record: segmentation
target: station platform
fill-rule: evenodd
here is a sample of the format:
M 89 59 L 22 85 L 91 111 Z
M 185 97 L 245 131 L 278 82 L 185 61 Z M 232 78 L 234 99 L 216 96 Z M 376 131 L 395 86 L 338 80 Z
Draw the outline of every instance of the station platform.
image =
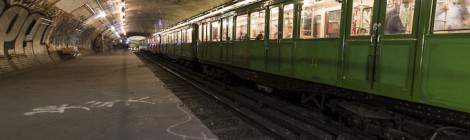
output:
M 107 55 L 98 55 L 86 56 L 60 64 L 47 66 L 0 78 L 0 140 L 6 140 L 174 140 L 214 140 L 218 138 L 189 111 L 173 93 L 132 53 L 120 51 Z

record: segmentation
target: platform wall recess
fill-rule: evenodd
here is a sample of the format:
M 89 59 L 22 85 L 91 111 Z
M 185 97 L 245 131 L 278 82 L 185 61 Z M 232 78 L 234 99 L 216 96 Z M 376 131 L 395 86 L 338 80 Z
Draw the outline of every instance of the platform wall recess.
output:
M 92 45 L 90 40 L 94 40 L 98 35 L 91 29 L 81 27 L 80 22 L 68 16 L 57 16 L 53 17 L 47 16 L 39 11 L 26 7 L 20 4 L 11 5 L 3 0 L 0 0 L 0 76 L 12 72 L 40 65 L 60 62 L 63 60 L 59 57 L 62 49 L 71 47 L 80 50 L 91 50 Z

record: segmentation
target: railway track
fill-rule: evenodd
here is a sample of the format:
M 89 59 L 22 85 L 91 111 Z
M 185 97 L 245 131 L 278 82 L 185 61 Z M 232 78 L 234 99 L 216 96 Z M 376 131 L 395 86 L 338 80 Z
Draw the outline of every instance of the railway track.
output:
M 158 57 L 142 53 L 138 53 L 139 56 L 149 63 L 162 69 L 170 73 L 214 99 L 219 103 L 230 108 L 244 119 L 274 139 L 299 140 L 308 140 L 312 139 L 323 140 L 367 140 L 376 138 L 348 128 L 332 120 L 318 111 L 298 106 L 288 101 L 242 86 L 232 86 L 207 77 L 203 74 L 197 73 L 179 65 L 170 63 Z

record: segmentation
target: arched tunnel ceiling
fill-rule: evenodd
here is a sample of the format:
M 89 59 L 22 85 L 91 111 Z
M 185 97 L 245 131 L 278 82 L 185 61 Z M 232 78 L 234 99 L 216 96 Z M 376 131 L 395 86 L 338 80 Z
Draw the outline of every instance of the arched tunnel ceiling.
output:
M 124 0 L 125 4 L 125 15 L 124 28 L 126 32 L 133 33 L 145 33 L 150 34 L 160 30 L 160 29 L 176 23 L 220 5 L 233 0 Z M 100 25 L 107 24 L 111 25 L 120 22 L 118 14 L 112 12 L 108 6 L 112 3 L 120 2 L 122 0 L 90 0 L 86 1 L 82 0 L 48 0 L 59 8 L 68 13 L 85 22 L 86 20 L 91 18 L 98 13 L 98 11 L 102 10 L 107 12 L 107 21 L 94 22 L 92 25 Z
M 127 21 L 126 30 L 129 32 L 148 32 L 152 33 L 159 29 L 159 23 L 161 19 L 162 24 L 167 26 L 191 17 L 198 14 L 217 6 L 232 0 L 126 0 L 127 7 L 126 14 L 126 23 Z

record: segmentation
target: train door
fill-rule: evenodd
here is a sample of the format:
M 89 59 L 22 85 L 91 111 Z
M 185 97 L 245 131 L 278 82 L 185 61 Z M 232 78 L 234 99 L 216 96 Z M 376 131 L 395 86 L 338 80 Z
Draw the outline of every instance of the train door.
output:
M 274 73 L 276 73 L 280 71 L 279 62 L 280 64 L 279 56 L 280 56 L 279 52 L 280 40 L 280 32 L 279 34 L 280 26 L 280 8 L 277 6 L 273 6 L 269 8 L 269 13 L 268 20 L 269 18 L 268 25 L 268 39 L 267 44 L 265 47 L 265 55 L 266 61 L 265 59 L 266 68 L 267 72 Z
M 280 74 L 287 76 L 292 76 L 293 70 L 293 50 L 295 46 L 294 46 L 295 41 L 293 40 L 295 33 L 294 34 L 295 28 L 295 13 L 296 9 L 294 4 L 287 4 L 283 6 L 282 13 L 282 24 L 281 35 L 282 39 L 280 41 L 279 46 L 280 70 Z
M 412 78 L 415 52 L 418 31 L 413 29 L 418 25 L 418 18 L 414 17 L 419 13 L 419 6 L 416 6 L 419 0 L 354 0 L 349 4 L 350 26 L 349 34 L 346 40 L 346 45 L 344 51 L 345 62 L 343 79 L 345 85 L 361 90 L 369 91 L 373 90 L 381 94 L 389 96 L 398 97 L 409 98 L 411 94 Z

